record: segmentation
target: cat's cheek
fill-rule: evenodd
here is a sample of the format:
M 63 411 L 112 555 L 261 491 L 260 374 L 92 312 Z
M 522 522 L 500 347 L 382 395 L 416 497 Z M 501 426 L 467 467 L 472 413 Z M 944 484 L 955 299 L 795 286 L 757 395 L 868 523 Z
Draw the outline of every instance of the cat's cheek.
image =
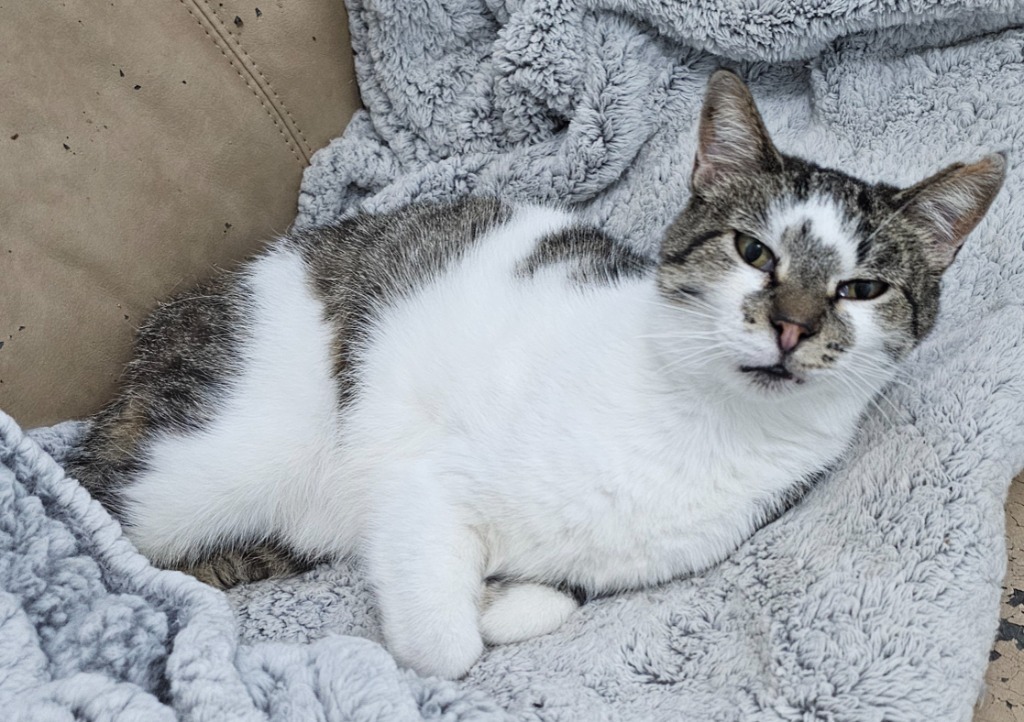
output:
M 844 351 L 836 356 L 835 369 L 841 373 L 870 374 L 877 379 L 880 370 L 891 368 L 894 359 L 891 352 L 893 343 L 899 343 L 903 333 L 887 328 L 877 312 L 877 304 L 856 302 L 845 302 L 840 309 L 846 328 L 846 332 L 840 346 Z
M 904 297 L 891 294 L 889 298 L 881 301 L 875 305 L 875 322 L 884 338 L 884 351 L 892 362 L 899 361 L 914 348 L 927 331 L 922 332 L 922 314 L 919 308 L 912 307 Z
M 879 322 L 875 311 L 868 302 L 848 301 L 839 301 L 840 306 L 838 310 L 839 321 L 845 329 L 843 346 L 849 349 L 855 349 L 861 353 L 872 353 L 879 350 L 883 347 L 885 334 Z

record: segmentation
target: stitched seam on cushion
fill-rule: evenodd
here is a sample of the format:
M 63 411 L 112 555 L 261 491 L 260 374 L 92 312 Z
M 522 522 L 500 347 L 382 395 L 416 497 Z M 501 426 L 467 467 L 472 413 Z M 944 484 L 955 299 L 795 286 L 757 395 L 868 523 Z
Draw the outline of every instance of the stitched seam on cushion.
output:
M 305 137 L 301 128 L 290 112 L 286 104 L 276 91 L 267 77 L 263 74 L 255 60 L 249 55 L 234 31 L 217 16 L 218 20 L 225 31 L 237 44 L 237 50 L 240 51 L 249 64 L 265 85 L 267 90 L 273 97 L 276 104 L 287 117 L 290 122 L 290 126 L 298 136 L 307 157 L 313 154 L 313 150 Z M 212 12 L 216 15 L 216 11 L 207 3 Z
M 200 6 L 200 0 L 178 0 L 188 12 L 229 63 L 236 73 L 257 99 L 287 144 L 292 154 L 303 168 L 309 164 L 309 156 L 294 136 L 280 110 L 275 105 L 237 52 L 217 31 L 216 26 L 203 11 Z M 214 30 L 213 34 L 207 24 Z
M 301 148 L 308 161 L 313 152 L 301 129 L 283 100 L 276 91 L 269 80 L 262 72 L 255 61 L 248 53 L 242 44 L 240 37 L 220 17 L 217 11 L 208 0 L 201 0 L 220 26 L 222 35 L 226 35 L 234 44 L 233 51 L 242 55 L 249 71 L 259 77 L 257 82 L 262 81 L 261 90 L 272 97 L 275 108 L 288 119 L 287 126 L 294 136 L 298 136 L 297 143 Z

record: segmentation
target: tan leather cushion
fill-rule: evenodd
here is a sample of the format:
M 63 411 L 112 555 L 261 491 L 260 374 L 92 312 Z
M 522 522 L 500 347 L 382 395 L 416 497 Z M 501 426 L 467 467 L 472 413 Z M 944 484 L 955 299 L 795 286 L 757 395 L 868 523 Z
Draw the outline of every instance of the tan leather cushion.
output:
M 339 133 L 358 104 L 342 0 L 200 2 L 196 0 L 145 2 L 69 0 L 62 2 L 12 2 L 0 4 L 0 132 L 0 406 L 27 427 L 89 414 L 109 398 L 138 323 L 158 299 L 250 254 L 262 240 L 287 229 L 294 216 L 301 173 L 313 152 Z

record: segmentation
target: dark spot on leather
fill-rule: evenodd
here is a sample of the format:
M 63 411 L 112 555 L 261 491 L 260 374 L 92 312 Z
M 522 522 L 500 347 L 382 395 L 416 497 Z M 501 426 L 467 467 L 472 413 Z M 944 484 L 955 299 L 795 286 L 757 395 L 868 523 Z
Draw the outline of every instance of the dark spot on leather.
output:
M 1000 619 L 996 640 L 1001 641 L 1006 641 L 1013 642 L 1018 650 L 1024 650 L 1024 626 L 1009 621 L 1005 619 Z

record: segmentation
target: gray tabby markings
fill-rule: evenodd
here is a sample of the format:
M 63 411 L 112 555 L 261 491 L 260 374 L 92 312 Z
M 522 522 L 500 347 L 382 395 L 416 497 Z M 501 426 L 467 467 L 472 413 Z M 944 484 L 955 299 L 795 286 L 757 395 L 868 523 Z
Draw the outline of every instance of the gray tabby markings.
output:
M 317 295 L 324 305 L 326 318 L 333 328 L 335 343 L 335 371 L 338 375 L 340 397 L 343 404 L 352 399 L 351 374 L 353 352 L 364 339 L 365 333 L 376 312 L 390 303 L 414 291 L 440 274 L 486 233 L 511 218 L 512 209 L 494 199 L 464 199 L 456 203 L 410 206 L 390 214 L 357 216 L 336 226 L 313 230 L 285 239 L 284 243 L 298 249 L 307 267 Z
M 517 270 L 520 276 L 531 278 L 540 270 L 564 263 L 569 280 L 579 285 L 589 285 L 614 283 L 622 279 L 643 277 L 653 271 L 655 265 L 652 260 L 638 254 L 623 244 L 616 241 L 597 229 L 580 225 L 574 225 L 555 233 L 549 234 L 542 239 L 533 253 L 522 262 Z

